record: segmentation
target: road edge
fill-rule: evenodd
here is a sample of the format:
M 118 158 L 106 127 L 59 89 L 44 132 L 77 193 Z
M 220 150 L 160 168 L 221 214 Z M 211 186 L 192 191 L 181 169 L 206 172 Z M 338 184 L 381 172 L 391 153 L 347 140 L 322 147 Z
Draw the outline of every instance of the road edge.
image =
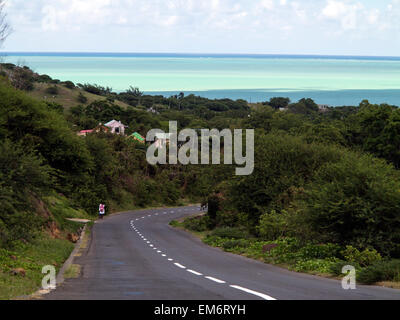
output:
M 72 265 L 77 254 L 81 248 L 82 243 L 86 235 L 87 228 L 87 224 L 85 224 L 81 233 L 80 236 L 79 240 L 76 242 L 75 246 L 67 260 L 65 261 L 63 265 L 60 269 L 56 277 L 56 288 L 51 290 L 40 289 L 32 294 L 28 296 L 28 299 L 39 299 L 44 295 L 48 294 L 52 291 L 57 289 L 57 287 L 61 285 L 65 280 L 64 275 L 66 271 Z

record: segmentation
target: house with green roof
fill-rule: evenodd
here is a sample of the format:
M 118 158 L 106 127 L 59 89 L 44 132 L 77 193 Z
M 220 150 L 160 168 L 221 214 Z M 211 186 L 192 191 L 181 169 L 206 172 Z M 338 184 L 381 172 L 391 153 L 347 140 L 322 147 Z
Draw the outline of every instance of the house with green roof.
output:
M 130 137 L 139 142 L 145 144 L 146 139 L 140 134 L 136 132 L 135 132 L 131 135 L 130 136 Z

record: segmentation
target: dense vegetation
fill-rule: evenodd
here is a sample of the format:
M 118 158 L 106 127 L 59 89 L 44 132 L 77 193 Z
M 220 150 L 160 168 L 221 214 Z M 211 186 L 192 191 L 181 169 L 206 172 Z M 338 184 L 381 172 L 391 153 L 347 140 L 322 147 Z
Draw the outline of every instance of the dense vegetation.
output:
M 360 269 L 360 278 L 366 283 L 399 279 L 398 262 L 400 251 L 400 109 L 389 105 L 372 105 L 367 100 L 356 106 L 321 109 L 311 98 L 292 103 L 288 98 L 273 98 L 262 104 L 249 104 L 245 101 L 228 99 L 212 100 L 192 95 L 181 94 L 169 97 L 145 95 L 133 86 L 122 94 L 97 85 L 62 82 L 43 75 L 32 74 L 29 69 L 5 65 L 0 86 L 0 187 L 1 191 L 0 240 L 2 245 L 11 247 L 16 240 L 30 241 L 35 237 L 31 227 L 40 228 L 46 226 L 46 219 L 30 212 L 37 210 L 37 203 L 54 193 L 67 197 L 75 208 L 82 208 L 94 216 L 99 202 L 105 202 L 109 210 L 154 205 L 178 205 L 188 201 L 207 201 L 209 210 L 206 216 L 185 220 L 186 228 L 207 233 L 206 242 L 233 252 L 242 253 L 274 263 L 289 264 L 294 270 L 339 274 L 342 265 L 349 263 Z M 256 130 L 255 153 L 255 169 L 253 175 L 236 177 L 232 166 L 217 166 L 149 165 L 145 158 L 146 147 L 129 138 L 103 133 L 94 133 L 84 137 L 77 137 L 76 131 L 93 128 L 112 119 L 120 120 L 129 127 L 127 133 L 138 132 L 144 136 L 152 128 L 168 129 L 168 120 L 177 120 L 180 128 L 251 128 Z M 48 85 L 49 94 L 56 94 L 64 87 L 80 91 L 74 107 L 66 109 L 61 104 L 38 101 L 27 96 L 40 83 Z M 85 99 L 87 94 L 97 95 L 99 99 L 89 102 Z

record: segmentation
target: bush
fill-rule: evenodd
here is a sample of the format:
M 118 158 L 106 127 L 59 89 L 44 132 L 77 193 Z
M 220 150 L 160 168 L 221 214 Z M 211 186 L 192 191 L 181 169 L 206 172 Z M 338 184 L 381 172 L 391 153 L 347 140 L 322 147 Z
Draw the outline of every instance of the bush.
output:
M 84 103 L 84 104 L 88 102 L 88 98 L 80 92 L 77 99 L 79 101 L 77 102 L 83 103 Z
M 45 92 L 48 94 L 53 95 L 58 95 L 59 91 L 58 87 L 56 86 L 50 86 L 52 87 L 48 87 Z
M 243 239 L 238 239 L 240 240 L 229 240 L 223 243 L 223 249 L 228 250 L 239 247 L 240 248 L 246 248 L 250 246 L 249 242 Z
M 228 241 L 227 240 L 226 238 L 222 238 L 215 236 L 208 235 L 203 241 L 205 244 L 216 247 L 223 247 L 224 243 Z
M 340 256 L 340 246 L 335 244 L 320 244 L 316 245 L 312 244 L 308 244 L 300 249 L 299 251 L 299 255 L 304 259 L 319 259 L 336 258 Z
M 34 77 L 32 71 L 21 68 L 19 67 L 14 69 L 14 70 L 10 76 L 10 81 L 13 86 L 17 89 L 23 90 L 26 91 L 32 91 L 34 88 Z
M 67 81 L 63 83 L 64 86 L 69 89 L 73 89 L 75 88 L 75 84 L 71 81 Z
M 279 213 L 274 210 L 273 209 L 270 213 L 266 213 L 260 217 L 260 222 L 258 227 L 257 225 L 257 230 L 259 234 L 263 239 L 268 240 L 274 240 L 279 238 L 285 236 L 287 231 L 288 227 L 287 215 L 285 211 Z
M 217 228 L 212 231 L 212 235 L 215 236 L 223 238 L 236 239 L 247 239 L 250 237 L 249 233 L 245 230 L 241 228 L 235 227 L 219 227 L 221 228 Z
M 315 144 L 307 144 L 300 138 L 282 134 L 271 134 L 266 135 L 256 134 L 255 149 L 255 165 L 254 174 L 247 176 L 242 176 L 235 179 L 230 192 L 230 202 L 241 212 L 248 214 L 250 227 L 258 225 L 261 215 L 265 214 L 266 210 L 276 210 L 278 212 L 288 208 L 295 197 L 303 192 L 302 188 L 306 182 L 311 180 L 316 171 L 322 166 L 328 162 L 339 161 L 342 154 L 341 150 L 334 146 Z M 281 226 L 281 222 L 274 214 L 275 222 Z M 277 229 L 276 223 L 273 229 L 269 228 L 274 233 Z
M 332 266 L 336 264 L 335 260 L 329 259 L 313 259 L 311 260 L 299 260 L 295 265 L 293 269 L 298 272 L 315 272 L 325 274 L 329 274 L 331 271 Z
M 49 83 L 53 80 L 52 79 L 50 76 L 46 75 L 39 75 L 37 79 L 38 82 L 43 83 Z
M 367 284 L 372 284 L 377 282 L 386 281 L 400 281 L 400 260 L 393 260 L 389 261 L 381 261 L 360 270 L 357 275 L 357 280 L 362 283 Z
M 14 70 L 16 67 L 16 65 L 11 63 L 1 63 L 1 67 L 2 67 L 9 70 Z
M 8 246 L 14 241 L 19 239 L 30 240 L 41 226 L 44 219 L 33 214 L 32 211 L 35 210 L 33 194 L 41 195 L 48 190 L 53 181 L 51 177 L 52 172 L 51 168 L 46 165 L 43 158 L 39 157 L 35 153 L 19 144 L 6 139 L 0 142 L 0 206 L 2 209 L 0 213 L 0 247 L 3 245 Z
M 80 87 L 87 92 L 98 95 L 106 96 L 112 93 L 112 88 L 107 87 L 103 87 L 95 84 L 94 85 L 88 84 L 87 84 L 80 85 Z
M 342 253 L 342 254 L 346 261 L 353 262 L 355 262 L 362 266 L 368 266 L 378 261 L 382 260 L 382 258 L 380 254 L 374 249 L 365 249 L 364 251 L 360 252 L 358 249 L 351 246 L 346 246 L 346 248 Z
M 342 271 L 344 266 L 351 265 L 357 270 L 357 271 L 361 269 L 360 265 L 357 263 L 353 263 L 355 262 L 350 263 L 345 261 L 339 260 L 331 265 L 330 268 L 329 272 L 334 275 L 337 276 L 343 275 Z
M 209 230 L 211 223 L 210 218 L 207 216 L 202 216 L 200 217 L 190 218 L 185 220 L 184 223 L 185 228 L 187 228 L 187 229 L 199 232 L 203 232 Z
M 277 245 L 276 247 L 269 251 L 265 253 L 265 258 L 272 258 L 273 262 L 280 263 L 284 263 L 298 261 L 301 257 L 298 252 L 302 246 L 298 239 L 294 238 L 283 238 L 273 241 L 273 244 Z
M 317 240 L 321 242 L 330 242 L 362 248 L 373 247 L 385 255 L 392 255 L 394 247 L 393 243 L 400 243 L 400 224 L 398 218 L 400 211 L 400 177 L 397 171 L 383 160 L 352 152 L 344 152 L 339 162 L 329 163 L 320 168 L 316 174 L 313 182 L 306 186 L 304 194 L 300 196 L 302 200 L 299 203 L 301 214 L 304 218 L 304 224 L 310 226 Z M 372 254 L 370 251 L 364 254 Z

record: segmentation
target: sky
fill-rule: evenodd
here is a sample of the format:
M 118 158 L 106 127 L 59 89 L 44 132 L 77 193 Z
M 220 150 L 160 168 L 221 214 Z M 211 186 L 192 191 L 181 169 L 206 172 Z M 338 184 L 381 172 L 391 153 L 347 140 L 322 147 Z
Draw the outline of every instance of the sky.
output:
M 2 51 L 101 52 L 223 53 L 286 54 L 361 55 L 384 56 L 400 56 L 400 0 L 366 0 L 362 1 L 348 0 L 6 0 L 5 10 L 14 31 L 2 46 Z

